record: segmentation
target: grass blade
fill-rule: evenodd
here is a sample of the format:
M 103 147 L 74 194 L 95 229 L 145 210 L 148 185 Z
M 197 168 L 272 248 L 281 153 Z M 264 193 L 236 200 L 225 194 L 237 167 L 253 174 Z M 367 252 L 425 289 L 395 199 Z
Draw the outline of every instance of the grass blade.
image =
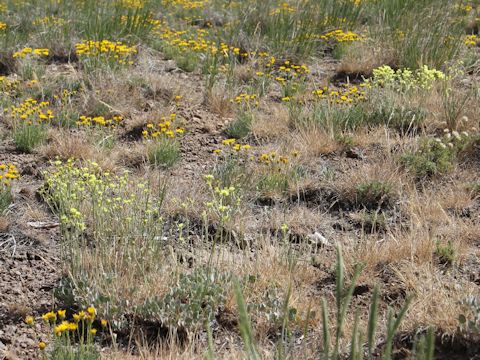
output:
M 323 337 L 323 354 L 325 359 L 329 359 L 330 349 L 330 335 L 329 328 L 328 315 L 328 311 L 326 302 L 325 298 L 322 298 L 322 315 Z
M 372 300 L 370 308 L 368 327 L 368 359 L 372 359 L 374 347 L 374 341 L 377 324 L 378 315 L 379 293 L 379 289 L 377 285 L 374 289 L 373 294 Z
M 242 292 L 241 287 L 237 279 L 234 283 L 235 296 L 239 315 L 239 326 L 241 335 L 243 340 L 247 358 L 250 360 L 254 360 L 258 359 L 258 353 L 255 346 L 253 337 L 253 333 L 250 320 Z

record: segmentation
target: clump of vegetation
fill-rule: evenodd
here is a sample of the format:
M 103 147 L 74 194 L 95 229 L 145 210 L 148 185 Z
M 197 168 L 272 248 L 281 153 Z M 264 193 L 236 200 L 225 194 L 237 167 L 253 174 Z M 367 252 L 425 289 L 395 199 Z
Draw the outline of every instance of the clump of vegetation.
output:
M 158 320 L 161 324 L 174 330 L 185 329 L 189 331 L 194 331 L 213 321 L 220 308 L 225 302 L 230 280 L 228 275 L 220 273 L 214 269 L 204 268 L 200 268 L 189 274 L 180 274 L 179 279 L 162 298 L 150 298 L 143 304 L 138 307 L 138 312 L 142 314 L 145 318 Z
M 13 134 L 14 142 L 18 150 L 28 153 L 31 152 L 46 139 L 46 124 L 54 118 L 53 111 L 47 107 L 49 107 L 49 102 L 39 102 L 36 100 L 30 98 L 16 106 L 12 106 L 8 111 L 8 115 L 10 116 L 13 123 Z
M 437 242 L 436 246 L 435 253 L 438 256 L 440 263 L 448 265 L 452 265 L 454 263 L 456 256 L 456 251 L 451 241 L 448 241 L 447 244 L 442 244 L 441 242 Z
M 475 197 L 480 196 L 480 183 L 473 183 L 468 186 L 468 189 L 471 193 L 473 197 Z
M 402 156 L 401 161 L 406 167 L 410 171 L 418 178 L 431 176 L 448 172 L 452 169 L 457 155 L 467 147 L 470 141 L 469 135 L 466 132 L 460 133 L 446 129 L 444 137 L 430 138 L 422 139 L 419 148 L 414 152 L 407 153 Z
M 371 113 L 367 115 L 368 117 L 367 122 L 373 126 L 385 124 L 390 128 L 397 130 L 402 134 L 417 133 L 427 118 L 427 114 L 425 110 L 419 107 L 408 107 L 395 105 L 393 102 L 381 102 L 378 106 L 373 109 Z
M 285 155 L 281 155 L 274 151 L 269 153 L 264 153 L 260 155 L 258 160 L 261 165 L 260 173 L 257 188 L 260 192 L 260 193 L 267 194 L 283 193 L 288 190 L 298 176 L 298 172 L 294 165 L 291 162 L 299 153 L 294 151 L 291 156 Z
M 107 319 L 96 319 L 97 310 L 91 306 L 86 309 L 69 315 L 67 320 L 67 310 L 50 311 L 42 315 L 41 318 L 49 327 L 51 331 L 49 335 L 49 339 L 37 339 L 38 349 L 43 352 L 46 358 L 54 360 L 67 359 L 81 359 L 96 360 L 101 358 L 99 352 L 95 346 L 95 337 L 98 337 L 97 332 L 106 328 L 108 324 Z M 25 323 L 32 328 L 36 327 L 35 323 L 36 319 L 32 316 L 25 317 Z
M 161 166 L 169 168 L 179 161 L 181 154 L 180 144 L 178 138 L 182 136 L 185 131 L 182 127 L 174 125 L 176 118 L 176 114 L 171 114 L 169 118 L 163 117 L 158 124 L 148 123 L 145 130 L 141 133 L 148 143 L 147 148 L 147 158 L 150 164 L 157 166 Z
M 176 164 L 180 158 L 180 146 L 178 142 L 167 139 L 160 139 L 147 146 L 147 156 L 149 163 L 155 166 L 161 166 L 169 168 Z
M 468 298 L 463 301 L 462 306 L 464 312 L 459 316 L 459 325 L 462 332 L 468 336 L 474 338 L 474 339 L 480 337 L 480 300 L 476 297 L 473 296 Z
M 358 215 L 353 217 L 354 222 L 366 233 L 370 233 L 383 232 L 388 228 L 389 220 L 389 216 L 385 212 L 377 210 L 370 210 L 364 209 L 359 212 Z
M 420 69 L 413 71 L 407 68 L 403 69 L 393 70 L 389 65 L 385 65 L 373 70 L 373 76 L 371 80 L 366 81 L 373 86 L 377 86 L 391 88 L 400 91 L 408 91 L 418 89 L 428 90 L 432 88 L 435 81 L 438 80 L 444 80 L 446 77 L 444 73 L 435 69 L 430 69 L 427 65 L 423 65 Z
M 250 134 L 253 120 L 253 117 L 251 113 L 244 112 L 237 115 L 238 116 L 233 122 L 229 124 L 225 130 L 225 134 L 230 138 L 238 139 L 242 139 Z
M 0 164 L 0 215 L 8 208 L 12 201 L 12 197 L 11 188 L 13 182 L 18 180 L 19 177 L 19 173 L 15 165 L 11 164 Z
M 391 184 L 386 182 L 376 181 L 366 182 L 357 185 L 356 190 L 356 203 L 368 209 L 379 208 L 390 203 L 393 189 Z

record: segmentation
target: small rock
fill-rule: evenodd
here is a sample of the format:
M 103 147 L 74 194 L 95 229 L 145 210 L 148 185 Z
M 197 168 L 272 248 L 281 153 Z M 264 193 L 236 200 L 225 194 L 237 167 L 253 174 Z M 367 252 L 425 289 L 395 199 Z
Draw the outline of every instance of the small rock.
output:
M 313 234 L 307 235 L 307 239 L 308 239 L 310 243 L 315 244 L 318 246 L 325 246 L 329 247 L 333 245 L 323 236 L 323 235 L 318 232 L 316 232 Z
M 177 69 L 177 67 L 174 61 L 172 60 L 168 60 L 165 65 L 164 71 L 167 72 L 171 72 Z
M 36 222 L 27 222 L 27 226 L 28 225 L 31 227 L 39 229 L 47 229 L 57 227 L 61 224 L 57 222 L 46 221 L 48 222 L 34 221 Z

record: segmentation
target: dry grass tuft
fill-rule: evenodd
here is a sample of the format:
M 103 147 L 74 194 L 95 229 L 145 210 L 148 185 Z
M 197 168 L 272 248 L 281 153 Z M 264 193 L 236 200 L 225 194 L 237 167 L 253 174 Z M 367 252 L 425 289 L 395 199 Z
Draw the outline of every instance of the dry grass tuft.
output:
M 205 102 L 206 105 L 211 112 L 223 118 L 228 118 L 233 116 L 233 108 L 231 100 L 225 93 L 216 89 L 214 89 L 206 95 Z
M 77 159 L 83 161 L 93 161 L 99 164 L 101 168 L 107 171 L 115 171 L 117 168 L 117 161 L 118 157 L 112 156 L 112 151 L 107 154 L 100 148 L 91 143 L 91 139 L 87 139 L 84 133 L 71 133 L 68 131 L 60 131 L 51 131 L 49 134 L 50 141 L 38 149 L 38 152 L 44 159 L 49 160 L 62 159 L 60 160 Z
M 285 134 L 289 132 L 289 117 L 288 110 L 284 107 L 274 104 L 276 105 L 271 105 L 268 112 L 258 111 L 256 115 L 255 119 L 252 124 L 252 134 L 256 137 L 260 139 L 272 139 L 278 138 Z
M 10 222 L 5 216 L 0 216 L 0 232 L 4 233 L 8 232 L 11 223 Z
M 84 160 L 94 160 L 95 154 L 99 155 L 98 151 L 87 139 L 84 134 L 73 134 L 68 131 L 60 131 L 56 130 L 49 133 L 49 137 L 50 141 L 39 149 L 39 153 L 46 159 L 51 160 L 58 158 L 65 160 L 72 158 Z
M 358 75 L 366 77 L 370 77 L 372 74 L 374 69 L 385 64 L 394 66 L 395 62 L 394 54 L 389 49 L 374 43 L 373 41 L 367 41 L 365 42 L 357 42 L 348 47 L 346 54 L 342 58 L 340 63 L 337 69 L 337 73 L 350 74 L 355 76 Z M 356 80 L 362 80 L 360 78 Z

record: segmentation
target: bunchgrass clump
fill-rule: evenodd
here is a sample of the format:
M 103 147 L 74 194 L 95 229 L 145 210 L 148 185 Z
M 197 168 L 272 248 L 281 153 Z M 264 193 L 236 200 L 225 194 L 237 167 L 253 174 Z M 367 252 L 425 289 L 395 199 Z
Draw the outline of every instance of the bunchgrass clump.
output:
M 147 145 L 147 157 L 148 161 L 151 165 L 169 168 L 173 166 L 180 160 L 181 156 L 181 152 L 179 143 L 177 141 L 168 139 L 161 139 L 159 140 Z
M 322 337 L 322 358 L 336 360 L 346 356 L 352 359 L 360 359 L 366 348 L 369 359 L 372 359 L 376 348 L 375 337 L 378 326 L 378 316 L 380 297 L 380 291 L 378 287 L 374 287 L 368 319 L 368 325 L 366 329 L 359 329 L 359 312 L 355 314 L 354 326 L 351 334 L 350 349 L 344 352 L 340 347 L 341 341 L 345 337 L 344 328 L 358 278 L 362 270 L 362 266 L 356 266 L 349 284 L 347 286 L 345 277 L 342 250 L 337 248 L 337 262 L 335 268 L 335 301 L 334 305 L 336 314 L 332 333 L 327 301 L 322 299 L 321 315 Z M 245 349 L 250 358 L 258 358 L 258 346 L 255 341 L 251 318 L 238 280 L 235 284 L 235 294 L 239 317 L 239 326 Z M 404 305 L 396 315 L 392 308 L 388 308 L 387 321 L 387 326 L 383 348 L 384 359 L 392 360 L 392 350 L 394 338 L 404 317 L 408 310 L 413 299 L 410 295 L 406 300 Z M 283 304 L 282 317 L 282 328 L 284 329 L 292 312 L 288 306 L 288 293 Z M 421 350 L 424 352 L 433 350 L 431 343 L 428 349 Z M 288 341 L 288 335 L 284 336 L 283 341 Z
M 150 164 L 156 166 L 161 166 L 167 168 L 171 167 L 181 159 L 181 151 L 179 139 L 184 133 L 185 131 L 183 127 L 174 125 L 178 122 L 177 115 L 173 113 L 168 117 L 162 117 L 160 122 L 156 124 L 152 122 L 148 123 L 142 133 L 143 136 L 146 141 L 147 159 Z
M 436 245 L 435 251 L 435 255 L 438 256 L 440 263 L 448 265 L 452 265 L 454 262 L 456 258 L 456 251 L 451 241 L 449 241 L 445 244 L 442 244 L 444 243 L 438 241 Z
M 233 122 L 229 124 L 225 130 L 225 133 L 229 138 L 240 139 L 247 137 L 250 134 L 253 120 L 253 114 L 246 112 L 241 112 Z
M 15 145 L 18 150 L 22 152 L 29 153 L 33 152 L 35 148 L 44 143 L 47 137 L 47 132 L 45 126 L 37 124 L 22 124 L 17 126 L 16 126 L 13 132 L 13 138 Z
M 50 107 L 50 103 L 45 101 L 40 102 L 34 99 L 29 98 L 15 106 L 14 104 L 6 110 L 13 127 L 13 136 L 14 142 L 18 150 L 29 153 L 31 152 L 46 139 L 47 132 L 47 125 L 54 117 L 52 109 Z
M 368 182 L 364 182 L 357 185 L 356 190 L 356 197 L 355 202 L 359 205 L 368 209 L 377 208 L 387 205 L 391 202 L 392 192 L 393 189 L 391 184 L 387 182 L 379 181 L 372 181 Z

